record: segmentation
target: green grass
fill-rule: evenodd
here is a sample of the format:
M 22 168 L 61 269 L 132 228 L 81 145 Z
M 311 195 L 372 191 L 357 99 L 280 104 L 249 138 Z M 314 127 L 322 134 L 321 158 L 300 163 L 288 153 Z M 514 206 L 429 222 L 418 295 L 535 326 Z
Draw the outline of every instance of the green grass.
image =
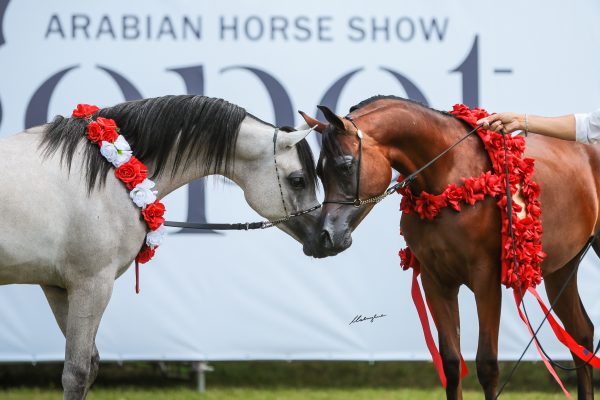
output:
M 373 399 L 382 400 L 421 400 L 444 399 L 444 392 L 440 389 L 299 389 L 255 389 L 251 388 L 223 389 L 211 389 L 202 395 L 189 388 L 175 388 L 166 390 L 118 389 L 93 389 L 87 398 L 91 400 L 151 400 L 155 399 L 182 400 L 238 400 L 369 400 Z M 62 399 L 62 392 L 55 390 L 27 389 L 14 389 L 6 391 L 0 391 L 0 400 L 57 400 Z M 500 397 L 504 400 L 540 400 L 565 399 L 564 395 L 539 392 L 512 392 Z M 464 400 L 474 400 L 483 398 L 481 392 L 475 391 L 465 391 Z
M 195 376 L 190 363 L 171 363 L 129 362 L 122 365 L 114 363 L 101 363 L 99 376 L 87 399 L 93 400 L 193 399 L 204 400 L 238 399 L 259 400 L 288 399 L 292 400 L 309 399 L 357 400 L 368 399 L 396 400 L 405 399 L 416 400 L 445 399 L 444 394 L 432 364 L 428 362 L 298 362 L 249 361 L 245 362 L 218 362 L 210 363 L 216 370 L 206 374 L 207 393 L 199 394 L 195 389 Z M 61 382 L 62 363 L 41 363 L 36 365 L 26 364 L 0 364 L 0 400 L 39 400 L 62 399 Z M 521 365 L 500 399 L 504 400 L 565 399 L 563 394 L 541 363 L 526 362 Z M 463 381 L 464 399 L 479 399 L 483 397 L 476 375 L 474 363 L 468 362 L 471 374 Z M 559 371 L 563 381 L 575 396 L 575 374 Z M 500 363 L 502 384 L 514 363 Z

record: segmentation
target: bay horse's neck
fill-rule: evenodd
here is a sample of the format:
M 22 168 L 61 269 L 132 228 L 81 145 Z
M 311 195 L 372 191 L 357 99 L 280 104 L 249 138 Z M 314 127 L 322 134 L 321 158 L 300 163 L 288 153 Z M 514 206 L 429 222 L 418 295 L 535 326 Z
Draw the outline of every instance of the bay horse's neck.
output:
M 384 118 L 379 120 L 379 127 L 372 131 L 379 144 L 387 148 L 390 166 L 406 176 L 420 168 L 462 138 L 469 130 L 464 123 L 449 115 L 413 103 L 402 101 L 395 101 L 393 106 L 382 108 L 380 112 L 384 113 Z M 471 136 L 418 175 L 415 181 L 411 186 L 414 192 L 418 193 L 424 190 L 433 194 L 439 194 L 444 190 L 445 186 L 451 183 L 461 183 L 461 178 L 478 175 L 483 171 L 489 169 L 489 162 L 480 140 L 475 136 Z

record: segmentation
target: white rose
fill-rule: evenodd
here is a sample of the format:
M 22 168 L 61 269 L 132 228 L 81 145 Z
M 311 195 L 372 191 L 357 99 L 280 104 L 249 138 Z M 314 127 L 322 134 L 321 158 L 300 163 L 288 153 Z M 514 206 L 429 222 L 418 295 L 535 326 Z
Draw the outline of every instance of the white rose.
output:
M 157 230 L 147 233 L 146 238 L 146 243 L 149 247 L 154 248 L 160 245 L 166 233 L 166 230 L 163 224 Z
M 100 152 L 106 159 L 108 161 L 113 164 L 117 157 L 118 153 L 118 151 L 116 147 L 111 143 L 106 141 L 102 141 Z
M 111 161 L 116 168 L 123 164 L 129 161 L 132 155 L 132 152 L 129 144 L 123 136 L 119 135 L 113 144 L 117 151 L 117 155 L 115 157 L 114 161 Z
M 150 190 L 155 186 L 154 182 L 148 179 L 146 179 L 137 185 L 130 193 L 130 197 L 137 206 L 142 208 L 143 207 L 154 202 L 156 199 L 156 191 Z

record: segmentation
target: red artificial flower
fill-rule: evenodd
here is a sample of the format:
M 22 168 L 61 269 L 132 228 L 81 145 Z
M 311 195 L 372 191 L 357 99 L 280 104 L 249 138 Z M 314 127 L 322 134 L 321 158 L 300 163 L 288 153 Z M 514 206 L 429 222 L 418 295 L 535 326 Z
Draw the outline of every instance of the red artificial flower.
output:
M 96 122 L 103 128 L 103 136 L 102 140 L 112 143 L 116 140 L 119 134 L 117 128 L 117 126 L 114 120 L 101 117 L 97 117 Z
M 115 176 L 120 180 L 125 183 L 128 189 L 132 190 L 139 183 L 145 180 L 148 175 L 148 171 L 146 166 L 135 157 L 133 156 L 129 161 L 123 164 L 115 169 Z
M 484 183 L 483 188 L 485 194 L 489 195 L 494 197 L 503 192 L 503 188 L 502 184 L 503 182 L 499 175 L 493 174 L 490 170 L 482 174 L 481 178 Z
M 410 248 L 406 247 L 408 248 L 401 249 L 398 254 L 400 258 L 400 265 L 403 270 L 407 270 L 411 268 L 411 264 L 412 254 Z
M 78 104 L 76 108 L 74 109 L 72 113 L 72 117 L 79 118 L 86 118 L 92 115 L 100 109 L 98 107 L 94 105 L 84 104 Z
M 163 216 L 165 212 L 165 206 L 157 199 L 155 202 L 148 205 L 142 210 L 142 215 L 148 226 L 150 230 L 155 230 L 159 228 L 163 224 L 165 220 Z
M 149 261 L 154 257 L 156 248 L 152 248 L 148 246 L 144 245 L 136 257 L 136 261 L 141 264 L 147 263 Z
M 101 143 L 103 139 L 103 134 L 101 126 L 96 122 L 93 121 L 88 124 L 87 129 L 87 135 L 89 140 L 95 143 L 101 144 Z
M 443 195 L 432 195 L 423 191 L 420 196 L 416 199 L 415 204 L 415 211 L 419 214 L 421 218 L 425 219 L 432 220 L 438 215 L 441 209 L 448 205 L 446 199 Z
M 444 197 L 446 198 L 447 204 L 460 213 L 461 209 L 460 203 L 463 199 L 464 191 L 462 187 L 459 187 L 455 184 L 451 184 L 446 187 L 443 193 Z
M 420 270 L 420 263 L 417 258 L 413 255 L 411 248 L 407 246 L 406 248 L 400 250 L 398 254 L 400 258 L 400 265 L 403 270 L 407 270 L 411 268 L 415 269 L 418 273 Z
M 464 183 L 463 188 L 463 197 L 465 201 L 471 205 L 473 205 L 478 201 L 482 201 L 485 197 L 484 188 L 484 184 L 480 178 L 466 178 L 468 179 L 463 179 Z

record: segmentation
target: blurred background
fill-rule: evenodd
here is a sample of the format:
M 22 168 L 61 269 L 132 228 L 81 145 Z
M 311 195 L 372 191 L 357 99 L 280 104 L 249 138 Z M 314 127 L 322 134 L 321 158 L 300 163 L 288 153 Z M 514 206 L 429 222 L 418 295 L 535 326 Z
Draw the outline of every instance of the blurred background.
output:
M 552 116 L 600 108 L 600 3 L 593 1 L 378 1 L 211 1 L 107 0 L 100 2 L 0 0 L 0 138 L 45 122 L 59 114 L 67 116 L 78 102 L 106 106 L 139 98 L 188 93 L 223 98 L 276 125 L 299 125 L 298 109 L 320 118 L 315 105 L 325 104 L 343 116 L 352 105 L 376 94 L 404 96 L 441 110 L 450 110 L 456 102 L 486 108 L 489 112 L 516 111 Z M 300 245 L 280 231 L 184 233 L 173 228 L 155 258 L 141 268 L 141 293 L 135 296 L 133 268 L 119 278 L 96 338 L 103 363 L 94 393 L 113 387 L 116 398 L 136 398 L 122 387 L 183 388 L 191 397 L 206 378 L 209 396 L 251 398 L 252 389 L 238 393 L 234 388 L 293 387 L 273 396 L 307 398 L 323 395 L 295 389 L 345 387 L 368 398 L 381 398 L 380 388 L 393 388 L 392 394 L 410 388 L 432 388 L 423 398 L 442 396 L 410 295 L 411 273 L 400 270 L 397 252 L 404 244 L 399 234 L 399 197 L 392 197 L 377 206 L 355 232 L 353 247 L 332 259 L 316 260 L 304 256 Z M 65 341 L 38 286 L 0 286 L 0 378 L 0 398 L 58 396 Z M 209 178 L 185 186 L 165 199 L 169 219 L 199 222 L 235 222 L 261 219 L 246 205 L 241 190 L 230 182 Z M 499 356 L 504 362 L 502 380 L 530 339 L 516 312 L 511 292 L 505 291 L 501 322 Z M 593 322 L 600 322 L 599 260 L 588 255 L 579 274 L 580 294 Z M 466 289 L 461 291 L 461 343 L 464 359 L 474 361 L 478 331 L 473 295 Z M 515 389 L 558 391 L 542 364 L 527 363 L 515 379 Z M 571 359 L 546 326 L 539 335 L 550 355 L 559 359 Z M 358 315 L 368 316 L 386 314 L 373 322 L 349 323 Z M 528 301 L 533 322 L 542 320 L 538 308 Z M 465 387 L 478 390 L 474 367 Z M 528 351 L 525 360 L 538 361 L 536 350 Z M 186 394 L 171 392 L 156 398 L 174 398 Z M 310 136 L 314 152 L 318 154 L 319 142 Z M 205 376 L 203 370 L 211 365 L 216 369 Z M 565 374 L 568 385 L 573 385 L 572 375 Z M 255 398 L 272 396 L 266 392 Z

